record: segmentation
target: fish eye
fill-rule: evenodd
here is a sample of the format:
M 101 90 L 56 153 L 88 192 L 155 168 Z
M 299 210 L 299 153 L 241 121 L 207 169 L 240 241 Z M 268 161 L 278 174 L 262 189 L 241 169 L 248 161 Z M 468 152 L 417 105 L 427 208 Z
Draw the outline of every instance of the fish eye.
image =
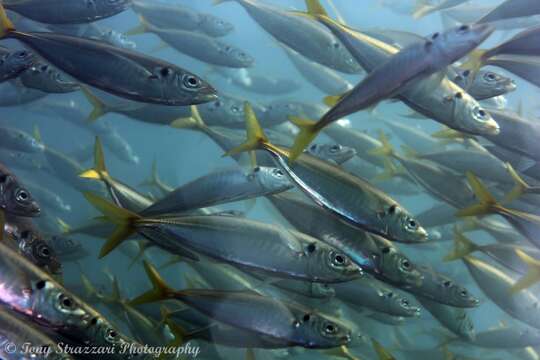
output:
M 21 58 L 26 58 L 28 56 L 28 52 L 26 51 L 20 51 L 19 53 L 18 51 L 17 57 L 23 59 Z
M 381 252 L 384 254 L 388 254 L 390 251 L 390 247 L 385 247 L 383 248 L 382 248 Z
M 338 145 L 332 145 L 330 148 L 330 152 L 335 153 L 339 151 L 341 147 Z
M 437 32 L 433 34 L 431 38 L 434 40 L 439 37 L 439 33 Z
M 468 77 L 470 74 L 470 70 L 466 70 L 465 71 L 464 70 L 462 74 L 464 77 Z
M 325 325 L 324 329 L 325 333 L 330 335 L 335 334 L 338 332 L 338 327 L 336 325 L 329 323 Z
M 215 104 L 215 107 L 221 107 L 223 104 L 221 100 L 217 100 L 214 104 Z
M 443 282 L 443 286 L 447 288 L 451 286 L 452 284 L 452 282 L 448 280 L 447 280 Z
M 409 269 L 411 265 L 409 261 L 406 259 L 405 258 L 402 262 L 402 264 L 403 268 L 408 269 Z
M 478 112 L 478 114 L 482 117 L 484 117 L 486 114 L 487 113 L 483 110 L 481 108 Z
M 240 108 L 238 106 L 234 105 L 232 106 L 231 107 L 231 112 L 236 113 L 240 112 Z
M 345 265 L 346 265 L 347 261 L 346 257 L 344 255 L 331 251 L 330 253 L 330 257 L 333 265 L 337 267 L 341 267 Z
M 467 25 L 463 25 L 459 27 L 458 31 L 460 32 L 464 32 L 468 30 L 469 30 L 469 26 Z
M 386 296 L 389 298 L 392 298 L 394 296 L 393 292 L 389 292 L 389 294 L 388 292 Z
M 284 176 L 284 174 L 282 170 L 280 169 L 274 169 L 273 172 L 274 175 L 278 177 L 280 177 Z
M 394 204 L 392 205 L 388 208 L 388 214 L 392 215 L 395 214 L 397 207 L 398 206 Z
M 114 329 L 107 329 L 106 336 L 107 339 L 111 341 L 113 341 L 117 338 L 118 334 Z
M 74 304 L 73 300 L 69 297 L 62 293 L 61 292 L 58 296 L 58 298 L 60 301 L 60 305 L 66 309 L 71 309 L 74 305 Z
M 410 229 L 414 230 L 418 228 L 418 226 L 417 222 L 413 219 L 409 219 L 407 222 L 406 226 L 409 230 Z
M 23 202 L 29 199 L 29 195 L 27 191 L 23 189 L 19 189 L 17 192 L 15 197 L 16 201 L 21 202 Z
M 484 75 L 484 79 L 489 80 L 487 81 L 492 81 L 496 80 L 497 76 L 493 73 L 489 72 L 485 74 Z
M 468 292 L 464 289 L 462 290 L 461 290 L 459 294 L 461 295 L 459 296 L 466 297 L 468 296 Z
M 455 98 L 457 99 L 461 99 L 463 98 L 463 94 L 462 92 L 458 92 L 455 94 Z
M 408 300 L 407 299 L 403 299 L 402 298 L 401 303 L 403 306 L 408 306 L 410 305 Z
M 316 249 L 316 245 L 314 243 L 310 243 L 306 248 L 307 252 L 309 253 L 313 253 Z
M 303 317 L 303 321 L 306 322 L 308 322 L 310 319 L 310 314 L 305 314 Z
M 333 47 L 336 49 L 340 48 L 340 44 L 336 42 L 334 44 L 333 42 Z
M 41 280 L 36 283 L 36 289 L 41 290 L 44 288 L 45 288 L 46 284 L 46 280 Z
M 196 77 L 192 75 L 184 75 L 183 80 L 183 84 L 188 88 L 196 88 L 200 86 L 200 80 Z
M 317 145 L 315 144 L 314 144 L 310 146 L 310 150 L 313 151 L 315 151 L 317 149 Z

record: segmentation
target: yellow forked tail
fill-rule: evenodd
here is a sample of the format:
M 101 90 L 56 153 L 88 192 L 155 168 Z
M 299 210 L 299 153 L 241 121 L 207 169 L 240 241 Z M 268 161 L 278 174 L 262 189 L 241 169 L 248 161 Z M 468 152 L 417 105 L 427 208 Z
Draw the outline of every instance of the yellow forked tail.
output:
M 133 225 L 134 221 L 141 218 L 139 215 L 117 206 L 101 197 L 89 192 L 82 193 L 88 201 L 98 210 L 104 215 L 106 219 L 112 223 L 118 225 L 114 231 L 104 244 L 100 252 L 99 257 L 101 258 L 107 255 L 131 235 L 135 232 Z
M 452 252 L 447 255 L 442 259 L 445 261 L 452 261 L 460 259 L 469 254 L 479 249 L 479 247 L 455 228 L 454 229 L 454 248 Z
M 320 131 L 317 127 L 317 123 L 311 120 L 297 117 L 295 116 L 290 116 L 289 119 L 291 122 L 299 128 L 299 133 L 296 138 L 290 152 L 289 159 L 292 162 L 297 159 L 313 140 L 316 138 Z
M 540 260 L 533 258 L 520 249 L 515 249 L 516 253 L 520 258 L 527 266 L 527 273 L 522 277 L 511 287 L 510 292 L 514 294 L 524 289 L 528 288 L 537 283 L 540 282 Z
M 497 201 L 487 189 L 483 183 L 471 172 L 467 172 L 466 174 L 468 182 L 476 196 L 479 202 L 466 208 L 460 210 L 455 214 L 460 217 L 484 215 L 495 213 L 500 209 L 504 209 Z
M 155 267 L 147 261 L 144 261 L 144 267 L 147 275 L 151 283 L 153 288 L 147 292 L 130 301 L 130 305 L 137 305 L 155 302 L 167 299 L 176 292 L 167 285 Z
M 109 112 L 110 108 L 100 99 L 92 93 L 88 87 L 84 85 L 80 87 L 83 94 L 87 100 L 92 106 L 92 110 L 90 114 L 89 114 L 87 118 L 87 122 L 93 122 L 97 120 Z
M 98 180 L 103 180 L 110 177 L 106 168 L 105 164 L 103 148 L 100 140 L 98 136 L 96 136 L 94 150 L 94 168 L 89 169 L 79 174 L 79 177 L 84 178 Z

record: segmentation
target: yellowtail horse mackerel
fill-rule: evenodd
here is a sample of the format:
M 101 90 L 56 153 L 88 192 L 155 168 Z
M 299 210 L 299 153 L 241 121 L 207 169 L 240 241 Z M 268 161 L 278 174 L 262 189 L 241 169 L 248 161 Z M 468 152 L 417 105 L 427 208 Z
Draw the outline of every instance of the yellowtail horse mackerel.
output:
M 259 124 L 255 114 L 248 102 L 244 104 L 247 130 L 247 139 L 245 143 L 229 151 L 225 155 L 233 155 L 244 151 L 265 150 L 271 155 L 276 163 L 303 192 L 314 201 L 333 215 L 356 227 L 384 237 L 394 241 L 414 243 L 427 241 L 427 232 L 411 215 L 394 200 L 386 194 L 373 186 L 363 179 L 350 174 L 339 167 L 307 154 L 300 155 L 295 163 L 289 164 L 287 159 L 291 155 L 289 151 L 271 144 Z
M 199 104 L 214 100 L 217 96 L 214 88 L 197 76 L 170 63 L 129 50 L 119 48 L 100 41 L 61 34 L 45 32 L 32 32 L 26 33 L 17 31 L 12 23 L 8 18 L 2 5 L 0 5 L 0 38 L 8 38 L 17 39 L 32 49 L 50 63 L 82 83 L 91 85 L 102 90 L 127 99 L 143 102 L 174 106 Z

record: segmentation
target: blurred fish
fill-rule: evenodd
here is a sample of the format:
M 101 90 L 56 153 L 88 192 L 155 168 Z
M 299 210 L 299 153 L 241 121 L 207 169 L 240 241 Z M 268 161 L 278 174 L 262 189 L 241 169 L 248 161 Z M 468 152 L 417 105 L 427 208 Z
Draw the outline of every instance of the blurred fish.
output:
M 25 188 L 15 175 L 11 172 L 5 166 L 0 164 L 0 210 L 13 215 L 29 217 L 35 217 L 40 215 L 40 207 L 29 191 Z
M 78 261 L 90 255 L 89 251 L 86 250 L 80 242 L 73 239 L 64 235 L 48 235 L 46 237 L 47 241 L 57 255 L 61 262 L 73 262 Z
M 199 16 L 200 21 L 198 25 L 197 30 L 202 32 L 209 36 L 215 37 L 219 37 L 226 36 L 234 30 L 234 25 L 231 23 L 219 17 L 206 13 L 200 13 Z
M 34 59 L 33 53 L 25 50 L 11 50 L 0 46 L 0 83 L 14 78 L 30 67 Z
M 347 92 L 352 89 L 353 86 L 345 79 L 333 70 L 306 58 L 294 50 L 284 45 L 282 47 L 290 60 L 306 81 L 309 82 L 321 91 L 329 95 L 341 94 Z
M 270 195 L 288 190 L 293 187 L 283 172 L 279 168 L 255 167 L 252 171 L 246 172 L 241 169 L 234 169 L 215 172 L 196 179 L 176 189 L 144 210 L 140 214 L 144 216 L 153 216 L 167 214 L 177 214 L 190 210 L 232 202 Z
M 464 89 L 477 100 L 484 100 L 489 99 L 515 91 L 517 87 L 516 83 L 510 78 L 495 72 L 481 69 L 476 75 L 471 74 L 471 70 L 455 68 L 449 68 L 448 75 L 451 80 Z
M 444 146 L 441 142 L 419 128 L 413 127 L 407 124 L 403 124 L 397 121 L 383 121 L 392 131 L 392 134 L 394 134 L 408 146 L 415 151 L 421 154 L 439 149 L 444 152 Z M 378 145 L 375 147 L 380 147 L 381 145 L 380 141 L 374 141 Z M 368 150 L 374 150 L 372 148 Z
M 0 107 L 8 107 L 26 104 L 47 96 L 48 94 L 44 92 L 33 89 L 26 88 L 21 84 L 17 82 L 10 81 L 0 84 Z
M 492 349 L 499 349 L 522 348 L 529 346 L 537 346 L 540 342 L 540 331 L 534 328 L 521 324 L 512 324 L 512 326 L 505 326 L 497 327 L 476 333 L 475 339 L 470 339 L 470 342 L 476 346 Z
M 468 1 L 469 0 L 443 0 L 436 4 L 430 4 L 427 0 L 417 1 L 416 7 L 413 13 L 413 18 L 418 19 L 428 15 L 435 12 L 455 7 L 459 5 Z
M 442 325 L 460 338 L 469 341 L 474 341 L 476 338 L 476 334 L 473 321 L 469 316 L 466 309 L 455 307 L 445 304 L 441 304 L 440 302 L 420 296 L 415 297 L 425 309 L 430 312 L 433 317 L 439 321 Z
M 4 7 L 23 16 L 42 23 L 55 24 L 77 24 L 88 23 L 110 17 L 118 14 L 128 9 L 131 5 L 131 0 L 95 0 L 90 4 L 75 2 L 68 0 L 54 0 L 45 2 L 37 0 L 24 0 L 12 2 L 12 1 L 5 2 Z M 63 11 L 56 11 L 61 8 Z
M 534 1 L 528 0 L 506 0 L 494 9 L 477 21 L 477 23 L 487 23 L 510 18 L 522 17 L 540 14 L 540 7 L 538 3 Z
M 286 11 L 279 8 L 263 4 L 256 0 L 215 0 L 214 3 L 220 3 L 228 1 L 237 1 L 245 10 L 261 27 L 278 41 L 283 43 L 303 55 L 312 60 L 344 73 L 359 73 L 360 67 L 347 50 L 339 41 L 326 30 L 315 22 L 307 18 L 303 14 L 292 11 Z
M 0 8 L 2 19 L 0 26 L 0 38 L 16 38 L 33 49 L 53 65 L 80 81 L 125 98 L 146 102 L 170 105 L 183 105 L 203 103 L 215 99 L 215 90 L 197 76 L 172 64 L 128 50 L 117 48 L 106 43 L 93 40 L 52 33 L 24 33 L 16 31 L 13 25 L 6 15 L 3 8 Z
M 280 302 L 259 295 L 242 292 L 211 290 L 186 290 L 176 291 L 167 286 L 156 270 L 150 264 L 145 263 L 146 272 L 152 283 L 153 289 L 133 300 L 132 304 L 152 302 L 169 298 L 175 298 L 200 311 L 210 317 L 227 324 L 271 336 L 279 341 L 284 339 L 292 346 L 296 345 L 311 348 L 326 348 L 337 347 L 349 343 L 351 339 L 351 331 L 343 324 L 325 315 L 306 309 L 299 305 Z
M 265 95 L 280 95 L 280 96 L 297 91 L 301 88 L 301 84 L 295 79 L 288 77 L 284 77 L 270 76 L 255 72 L 245 68 L 238 69 L 222 67 L 213 67 L 211 71 L 215 71 L 227 79 L 228 82 L 233 84 L 244 90 L 254 93 Z
M 266 111 L 261 116 L 262 123 L 266 126 L 272 126 L 267 124 L 271 124 L 276 125 L 287 121 L 290 116 L 317 118 L 323 115 L 326 110 L 325 106 L 287 99 L 283 99 L 281 100 L 274 100 L 266 106 Z
M 44 186 L 30 181 L 25 182 L 25 184 L 32 193 L 35 198 L 36 198 L 43 208 L 47 209 L 47 211 L 53 211 L 59 213 L 66 213 L 71 212 L 72 208 L 70 204 L 65 201 L 60 195 L 56 193 L 52 190 Z
M 247 102 L 245 108 L 247 128 L 247 139 L 245 143 L 228 152 L 229 155 L 250 150 L 265 150 L 271 155 L 276 163 L 305 194 L 331 214 L 338 217 L 354 226 L 388 238 L 395 241 L 410 242 L 426 242 L 427 233 L 408 212 L 386 194 L 374 187 L 362 178 L 358 178 L 344 171 L 336 166 L 305 154 L 301 155 L 294 164 L 287 164 L 290 152 L 269 143 L 267 138 L 260 126 L 254 113 Z M 356 194 L 355 198 L 351 198 L 349 194 Z
M 2 140 L 0 146 L 4 151 L 9 150 L 20 152 L 29 153 L 42 153 L 44 150 L 44 145 L 39 142 L 35 137 L 28 133 L 16 128 L 8 127 L 0 127 L 0 137 Z
M 65 78 L 58 70 L 43 61 L 33 62 L 32 66 L 23 72 L 20 77 L 21 82 L 25 87 L 40 90 L 46 93 L 68 93 L 76 91 L 80 89 L 80 85 L 78 83 Z
M 204 34 L 196 32 L 181 30 L 173 30 L 159 27 L 143 22 L 148 32 L 153 33 L 168 45 L 180 52 L 203 62 L 213 65 L 235 68 L 242 68 L 251 67 L 254 62 L 254 58 L 241 49 L 230 44 Z

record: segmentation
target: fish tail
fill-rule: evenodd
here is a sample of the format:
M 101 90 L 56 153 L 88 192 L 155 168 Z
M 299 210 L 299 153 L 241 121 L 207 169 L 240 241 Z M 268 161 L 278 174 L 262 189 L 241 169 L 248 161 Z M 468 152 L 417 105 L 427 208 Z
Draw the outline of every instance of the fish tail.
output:
M 484 59 L 484 57 L 487 51 L 479 49 L 474 50 L 468 54 L 468 60 L 460 66 L 461 69 L 470 71 L 473 78 L 483 65 Z
M 299 133 L 296 138 L 290 152 L 289 160 L 292 161 L 296 160 L 302 153 L 307 146 L 315 139 L 320 131 L 317 127 L 317 123 L 311 120 L 297 117 L 295 116 L 289 116 L 289 120 L 295 125 L 299 128 Z
M 389 158 L 385 157 L 383 160 L 383 164 L 384 168 L 383 171 L 371 179 L 371 181 L 375 183 L 377 182 L 381 182 L 389 180 L 393 178 L 400 173 L 394 164 Z
M 510 289 L 510 293 L 514 294 L 524 289 L 528 288 L 537 283 L 540 282 L 540 261 L 530 256 L 520 249 L 515 249 L 516 253 L 519 257 L 527 266 L 527 270 L 526 274 L 517 281 L 513 285 Z
M 395 153 L 393 148 L 386 135 L 381 131 L 380 133 L 379 131 L 379 139 L 382 145 L 382 146 L 379 147 L 368 151 L 368 154 L 376 156 L 382 156 L 387 157 L 394 156 Z
M 157 166 L 157 160 L 154 158 L 152 165 L 150 177 L 139 184 L 139 186 L 145 186 L 154 187 L 160 189 L 161 180 L 158 173 Z
M 478 200 L 478 203 L 470 206 L 466 208 L 460 210 L 455 214 L 459 217 L 473 216 L 490 214 L 495 212 L 502 207 L 488 190 L 485 186 L 471 171 L 466 172 L 467 180 Z
M 256 115 L 248 101 L 246 102 L 244 104 L 244 109 L 246 124 L 246 130 L 247 138 L 245 142 L 234 148 L 226 152 L 223 156 L 230 156 L 238 154 L 243 152 L 256 150 L 268 147 L 275 148 L 274 146 L 269 143 L 268 139 L 258 121 Z
M 321 4 L 319 0 L 305 0 L 306 7 L 309 14 L 314 16 L 319 15 L 329 17 L 327 12 L 323 6 Z
M 417 0 L 416 3 L 414 11 L 413 9 L 412 17 L 415 19 L 419 19 L 431 13 L 435 7 L 434 6 L 429 4 L 424 0 Z
M 143 258 L 146 250 L 150 247 L 150 243 L 146 242 L 141 243 L 140 241 L 137 241 L 137 246 L 138 250 L 137 253 L 128 266 L 128 269 L 131 269 L 139 260 Z
M 88 86 L 81 86 L 81 90 L 83 94 L 87 100 L 93 107 L 91 112 L 87 118 L 87 122 L 93 122 L 100 118 L 106 114 L 110 111 L 106 104 L 89 90 Z
M 392 354 L 390 354 L 388 350 L 384 348 L 385 347 L 376 340 L 372 338 L 372 344 L 373 348 L 379 359 L 384 360 L 386 360 L 395 359 Z
M 86 298 L 100 301 L 102 300 L 102 296 L 100 295 L 98 291 L 87 276 L 83 273 L 81 273 L 80 278 L 82 286 L 83 286 L 86 297 Z
M 460 259 L 469 254 L 479 249 L 478 246 L 456 229 L 454 229 L 454 248 L 451 253 L 450 253 L 443 258 L 444 261 L 452 261 Z
M 16 30 L 14 25 L 8 17 L 3 5 L 0 4 L 0 38 L 4 38 L 9 36 L 9 32 L 10 33 Z
M 179 118 L 173 121 L 168 125 L 174 128 L 181 129 L 194 129 L 204 131 L 208 128 L 201 116 L 198 110 L 197 106 L 193 105 L 190 108 L 191 114 L 189 117 Z
M 104 215 L 106 219 L 117 226 L 100 251 L 99 258 L 102 258 L 108 254 L 118 246 L 131 235 L 135 232 L 134 225 L 135 221 L 142 218 L 140 216 L 126 209 L 121 208 L 97 195 L 87 192 L 83 193 L 83 194 L 87 200 L 98 210 Z
M 167 285 L 163 279 L 154 266 L 149 263 L 148 261 L 144 261 L 143 263 L 147 275 L 152 285 L 152 289 L 145 293 L 130 301 L 130 305 L 137 305 L 155 302 L 162 300 L 168 299 L 175 291 Z
M 96 136 L 94 150 L 94 167 L 90 169 L 86 170 L 79 175 L 79 177 L 88 179 L 101 180 L 101 181 L 110 177 L 108 172 L 106 168 L 103 149 L 101 142 L 98 136 Z
M 528 184 L 523 179 L 512 166 L 510 163 L 505 163 L 506 167 L 515 184 L 513 189 L 506 195 L 502 201 L 502 203 L 509 203 L 518 198 L 522 195 L 526 193 L 540 193 L 540 187 L 532 187 Z
M 133 36 L 143 34 L 147 32 L 148 32 L 148 24 L 145 19 L 141 16 L 139 16 L 140 24 L 134 27 L 126 32 L 125 33 L 126 36 Z

